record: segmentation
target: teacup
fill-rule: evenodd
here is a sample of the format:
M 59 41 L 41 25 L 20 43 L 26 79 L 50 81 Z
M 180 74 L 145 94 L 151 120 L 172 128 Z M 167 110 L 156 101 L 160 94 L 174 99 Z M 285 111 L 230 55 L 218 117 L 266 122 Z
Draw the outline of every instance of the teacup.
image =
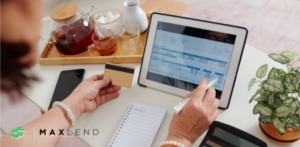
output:
M 104 29 L 100 31 L 102 33 L 104 37 L 103 39 L 99 39 L 99 37 L 95 34 L 97 33 L 93 34 L 92 39 L 94 43 L 88 46 L 87 48 L 91 56 L 105 56 L 112 55 L 117 49 L 116 40 L 115 42 L 114 34 L 111 30 L 105 29 Z

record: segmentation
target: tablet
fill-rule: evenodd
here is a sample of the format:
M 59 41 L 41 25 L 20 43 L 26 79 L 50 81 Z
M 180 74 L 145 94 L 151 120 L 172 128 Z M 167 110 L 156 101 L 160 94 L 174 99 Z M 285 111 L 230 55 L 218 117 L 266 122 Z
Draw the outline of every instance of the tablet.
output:
M 187 94 L 194 90 L 203 78 L 209 82 L 216 78 L 219 78 L 218 82 L 212 86 L 216 91 L 216 96 L 220 101 L 219 108 L 224 109 L 228 108 L 237 73 L 244 47 L 247 35 L 247 29 L 242 27 L 235 26 L 206 21 L 157 13 L 153 13 L 151 16 L 149 28 L 145 45 L 144 54 L 142 60 L 138 82 L 139 85 L 156 89 L 184 97 Z

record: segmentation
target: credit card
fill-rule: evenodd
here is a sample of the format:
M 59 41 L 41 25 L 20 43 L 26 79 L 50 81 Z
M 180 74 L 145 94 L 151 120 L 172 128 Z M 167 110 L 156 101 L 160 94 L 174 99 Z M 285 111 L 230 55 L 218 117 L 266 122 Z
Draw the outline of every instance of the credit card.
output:
M 123 87 L 128 88 L 130 89 L 132 85 L 133 75 L 134 77 L 134 72 L 135 68 L 133 67 L 132 67 L 121 65 L 109 63 L 106 63 L 104 72 L 104 76 L 103 79 L 111 79 L 112 84 L 115 85 Z

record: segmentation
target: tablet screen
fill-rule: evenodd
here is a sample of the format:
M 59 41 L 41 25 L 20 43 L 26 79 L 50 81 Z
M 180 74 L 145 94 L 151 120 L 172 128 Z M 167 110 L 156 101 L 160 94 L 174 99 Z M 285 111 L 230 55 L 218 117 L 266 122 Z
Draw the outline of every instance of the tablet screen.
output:
M 155 38 L 151 55 L 149 69 L 147 75 L 147 79 L 153 81 L 168 85 L 182 89 L 192 91 L 197 87 L 201 80 L 205 78 L 209 82 L 218 77 L 220 78 L 217 83 L 212 87 L 216 89 L 217 98 L 221 97 L 222 92 L 225 81 L 236 37 L 235 35 L 227 34 L 213 31 L 167 23 L 159 21 L 157 27 Z

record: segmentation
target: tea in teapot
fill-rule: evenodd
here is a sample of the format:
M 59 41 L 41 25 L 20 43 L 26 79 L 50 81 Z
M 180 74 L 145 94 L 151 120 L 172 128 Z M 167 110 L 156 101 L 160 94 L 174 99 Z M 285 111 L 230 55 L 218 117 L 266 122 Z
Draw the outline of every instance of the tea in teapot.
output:
M 52 30 L 50 35 L 57 49 L 61 54 L 66 55 L 79 55 L 87 52 L 87 46 L 93 43 L 92 36 L 95 33 L 93 24 L 88 14 L 80 11 L 78 5 L 71 3 L 67 3 L 58 6 L 51 11 L 50 16 L 53 20 L 51 26 L 51 30 Z

